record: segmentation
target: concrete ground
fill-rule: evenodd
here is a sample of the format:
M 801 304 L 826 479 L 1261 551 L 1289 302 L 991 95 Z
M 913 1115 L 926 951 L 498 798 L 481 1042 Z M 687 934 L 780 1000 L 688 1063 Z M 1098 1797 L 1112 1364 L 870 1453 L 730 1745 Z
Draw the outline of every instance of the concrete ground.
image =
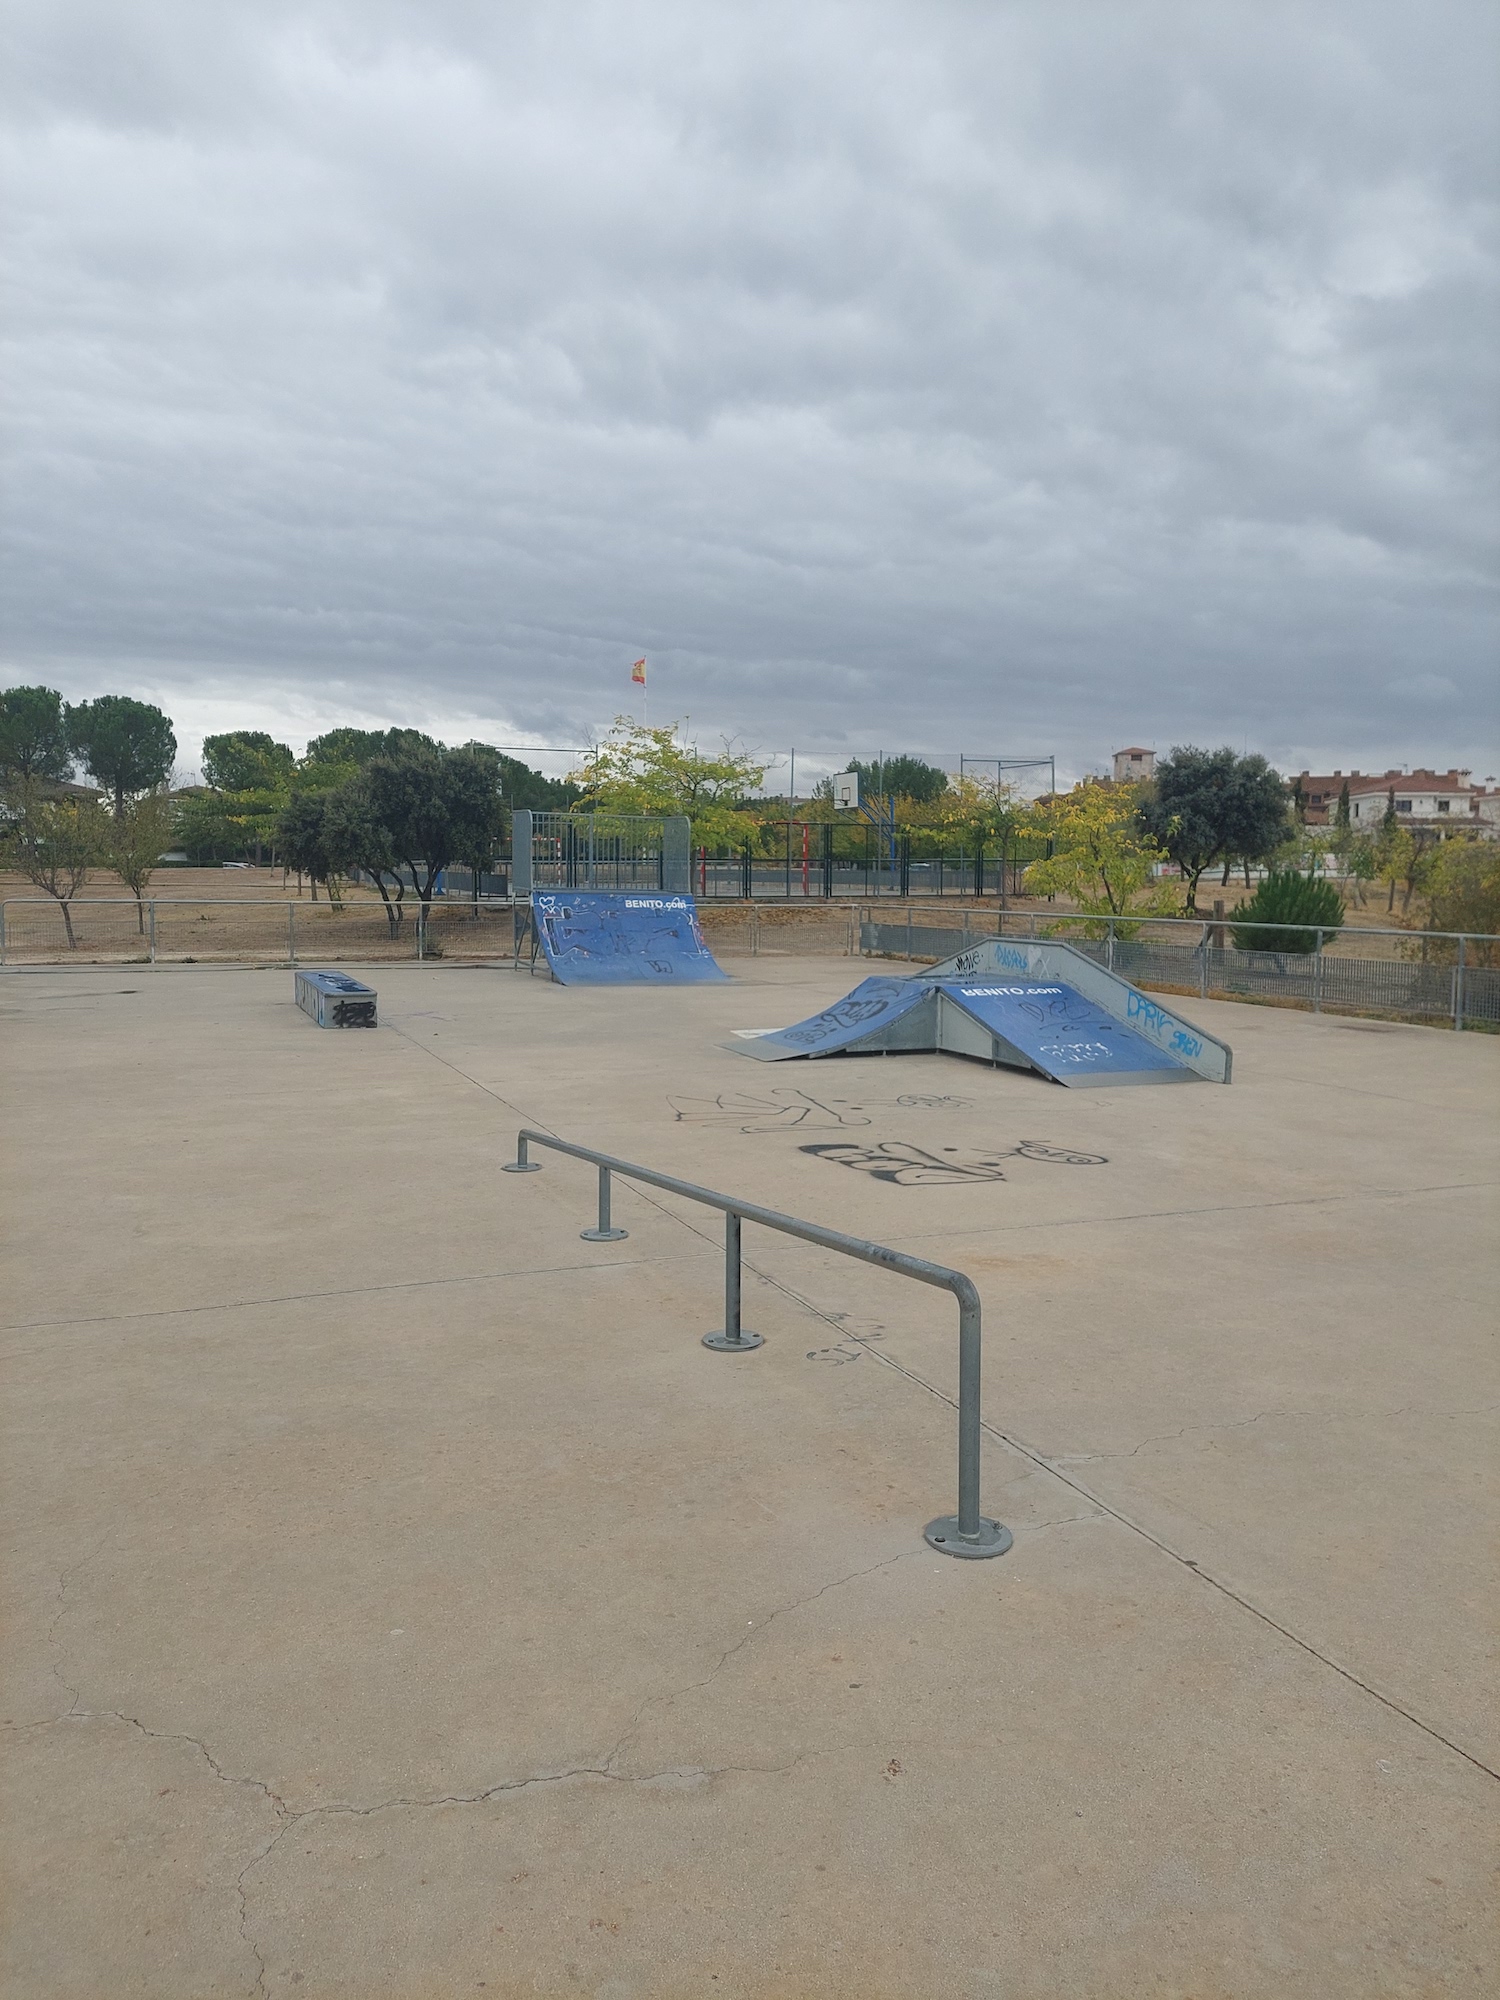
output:
M 0 981 L 5 1061 L 6 1761 L 6 1996 L 406 1995 L 1030 2000 L 1029 1996 L 1481 1996 L 1500 1987 L 1493 1902 L 1500 1735 L 1493 1699 L 1495 1132 L 1500 1040 L 1213 1003 L 1187 1011 L 1235 1046 L 1234 1086 L 1076 1091 L 938 1056 L 763 1067 L 720 1049 L 734 1029 L 785 1025 L 849 988 L 849 961 L 758 961 L 717 989 L 579 992 L 500 970 L 382 967 L 378 1032 L 320 1033 L 291 1003 L 291 974 L 202 968 L 19 972 Z M 586 1245 L 593 1175 L 576 1161 L 504 1177 L 521 1121 L 956 1265 L 985 1296 L 986 1507 L 1015 1530 L 1011 1554 L 966 1564 L 928 1550 L 921 1526 L 954 1503 L 955 1307 L 945 1295 L 747 1228 L 746 1317 L 766 1346 L 724 1358 L 698 1344 L 721 1310 L 720 1219 L 677 1199 L 616 1187 L 623 1243 Z

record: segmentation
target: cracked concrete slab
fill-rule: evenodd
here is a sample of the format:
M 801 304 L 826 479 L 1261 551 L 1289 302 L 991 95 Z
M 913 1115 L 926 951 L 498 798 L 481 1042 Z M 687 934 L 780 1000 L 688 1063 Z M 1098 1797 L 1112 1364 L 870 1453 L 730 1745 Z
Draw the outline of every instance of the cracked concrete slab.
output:
M 380 1034 L 320 1034 L 292 1005 L 286 973 L 163 971 L 88 1025 L 49 1001 L 109 975 L 18 975 L 6 984 L 14 1258 L 0 1343 L 6 1390 L 7 1994 L 503 1994 L 849 1996 L 1486 1994 L 1500 1972 L 1482 1884 L 1495 1852 L 1498 1751 L 1485 1671 L 1493 1526 L 1494 1041 L 1417 1031 L 1379 1038 L 1269 1009 L 1200 1008 L 1237 1051 L 1231 1090 L 1065 1093 L 1033 1080 L 921 1057 L 811 1066 L 807 1108 L 744 1109 L 748 1069 L 716 1046 L 736 1027 L 796 1018 L 847 989 L 849 964 L 778 961 L 690 995 L 574 994 L 504 972 L 382 968 Z M 589 1169 L 499 1175 L 526 1121 L 969 1270 L 986 1306 L 986 1502 L 1017 1534 L 1000 1562 L 956 1565 L 925 1548 L 920 1524 L 953 1503 L 953 1302 L 802 1245 L 747 1230 L 746 1319 L 768 1337 L 756 1355 L 721 1360 L 697 1344 L 720 1308 L 719 1219 L 670 1197 L 616 1188 L 624 1243 L 588 1246 Z M 831 1131 L 994 1165 L 990 1181 L 898 1186 L 803 1149 Z

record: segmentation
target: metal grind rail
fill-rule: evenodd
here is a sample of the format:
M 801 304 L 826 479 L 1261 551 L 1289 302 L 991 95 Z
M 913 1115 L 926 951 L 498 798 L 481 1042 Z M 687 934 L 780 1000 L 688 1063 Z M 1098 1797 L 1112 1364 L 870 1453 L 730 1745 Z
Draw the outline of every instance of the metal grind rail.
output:
M 959 1271 L 760 1206 L 526 1127 L 517 1136 L 517 1158 L 502 1169 L 516 1174 L 542 1170 L 529 1156 L 530 1146 L 545 1147 L 594 1165 L 598 1168 L 598 1222 L 582 1233 L 583 1241 L 621 1241 L 629 1233 L 611 1225 L 611 1178 L 617 1174 L 718 1210 L 725 1215 L 725 1327 L 703 1336 L 703 1346 L 720 1353 L 748 1353 L 762 1345 L 762 1338 L 741 1325 L 741 1228 L 745 1220 L 952 1293 L 959 1305 L 958 1514 L 936 1518 L 924 1528 L 925 1540 L 937 1551 L 957 1557 L 983 1558 L 1001 1555 L 1013 1545 L 1010 1530 L 980 1514 L 981 1424 L 981 1301 L 973 1281 Z

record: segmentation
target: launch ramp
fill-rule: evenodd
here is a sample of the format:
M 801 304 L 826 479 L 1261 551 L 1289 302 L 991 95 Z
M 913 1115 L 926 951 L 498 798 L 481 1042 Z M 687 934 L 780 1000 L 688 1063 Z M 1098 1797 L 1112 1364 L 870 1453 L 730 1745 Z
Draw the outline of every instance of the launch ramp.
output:
M 777 1061 L 818 1056 L 945 1051 L 1039 1073 L 1069 1087 L 1229 1079 L 1231 1051 L 1067 946 L 987 940 L 964 954 L 915 977 L 870 977 L 828 1010 L 783 1030 L 739 1040 L 728 1046 L 759 1061 Z M 997 950 L 1021 958 L 1021 966 L 992 969 Z M 1028 963 L 1030 953 L 1049 955 L 1039 963 Z
M 722 981 L 727 977 L 707 948 L 691 896 L 571 891 L 533 892 L 531 902 L 537 938 L 552 975 L 563 984 L 680 984 Z

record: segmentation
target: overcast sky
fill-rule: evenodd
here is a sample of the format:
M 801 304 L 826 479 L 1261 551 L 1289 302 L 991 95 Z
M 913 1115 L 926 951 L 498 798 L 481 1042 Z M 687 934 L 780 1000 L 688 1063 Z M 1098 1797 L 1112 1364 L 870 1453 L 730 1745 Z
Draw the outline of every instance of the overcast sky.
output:
M 631 704 L 630 661 L 649 656 L 651 712 L 828 770 L 872 750 L 1056 756 L 1072 776 L 1126 744 L 1235 743 L 1290 769 L 1429 761 L 1496 772 L 1496 9 L 1486 0 L 1173 0 L 902 0 L 506 4 L 506 0 L 10 0 L 5 170 L 10 212 L 4 678 L 157 699 L 175 718 L 187 768 L 204 729 L 261 726 L 294 743 L 338 722 L 398 723 L 516 744 L 581 744 Z

